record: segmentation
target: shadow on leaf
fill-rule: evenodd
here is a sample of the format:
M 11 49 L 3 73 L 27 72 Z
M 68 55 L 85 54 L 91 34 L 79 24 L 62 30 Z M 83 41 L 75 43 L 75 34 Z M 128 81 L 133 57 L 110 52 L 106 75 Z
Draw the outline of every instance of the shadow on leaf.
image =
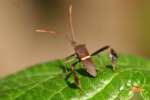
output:
M 70 88 L 78 89 L 76 88 L 78 88 L 75 83 L 72 83 L 69 81 L 69 77 L 73 74 L 70 72 L 67 76 L 66 74 L 65 81 Z
M 70 88 L 78 89 L 79 87 L 74 83 L 72 83 L 68 80 L 69 78 L 72 74 L 72 72 L 71 72 L 66 76 L 65 80 L 67 84 Z M 95 78 L 93 77 L 87 73 L 85 69 L 80 69 L 82 68 L 78 69 L 75 71 L 83 76 L 85 76 L 91 78 Z
M 87 77 L 94 78 L 94 77 L 90 75 L 90 74 L 86 72 L 86 70 L 82 68 L 81 70 L 81 68 L 76 70 L 79 74 L 80 74 Z
M 113 70 L 113 66 L 111 65 L 106 65 L 106 68 Z
M 72 83 L 67 80 L 66 81 L 67 85 L 71 88 L 75 89 L 79 89 L 78 88 L 75 83 Z

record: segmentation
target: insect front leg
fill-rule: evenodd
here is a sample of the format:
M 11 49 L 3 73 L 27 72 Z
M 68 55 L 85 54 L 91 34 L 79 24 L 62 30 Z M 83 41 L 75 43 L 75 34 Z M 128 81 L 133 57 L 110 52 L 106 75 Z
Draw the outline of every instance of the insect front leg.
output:
M 72 54 L 69 56 L 65 58 L 64 59 L 64 64 L 65 62 L 64 67 L 64 72 L 67 73 L 67 71 L 66 64 L 72 61 L 74 57 L 75 59 L 76 55 L 75 53 L 73 54 Z
M 115 71 L 116 67 L 115 68 L 118 56 L 115 50 L 113 49 L 108 45 L 106 46 L 105 46 L 101 48 L 95 52 L 90 55 L 95 55 L 104 51 L 109 50 L 110 56 L 112 63 L 113 71 Z

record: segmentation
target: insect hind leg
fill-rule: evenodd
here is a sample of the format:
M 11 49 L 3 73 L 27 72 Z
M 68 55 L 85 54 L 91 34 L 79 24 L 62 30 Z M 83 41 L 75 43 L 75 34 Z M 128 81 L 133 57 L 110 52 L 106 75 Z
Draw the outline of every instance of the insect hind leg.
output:
M 95 52 L 90 55 L 95 55 L 105 51 L 108 50 L 109 50 L 109 52 L 112 64 L 113 70 L 114 72 L 116 68 L 116 66 L 115 68 L 118 57 L 118 55 L 115 50 L 108 45 L 105 46 L 101 48 Z

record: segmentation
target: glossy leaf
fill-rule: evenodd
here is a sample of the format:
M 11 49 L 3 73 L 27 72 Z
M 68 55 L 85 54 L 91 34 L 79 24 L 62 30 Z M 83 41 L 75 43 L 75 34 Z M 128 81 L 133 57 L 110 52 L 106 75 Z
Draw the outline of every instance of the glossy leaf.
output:
M 76 69 L 77 73 L 81 82 L 82 91 L 74 85 L 73 81 L 73 77 L 72 74 L 68 81 L 65 80 L 66 75 L 63 71 L 64 62 L 61 60 L 51 61 L 46 63 L 34 65 L 27 69 L 19 72 L 17 73 L 1 79 L 0 82 L 0 100 L 130 100 L 150 100 L 150 61 L 139 57 L 127 55 L 119 55 L 119 58 L 116 66 L 117 68 L 115 72 L 112 71 L 111 61 L 110 60 L 108 56 L 108 54 L 104 54 L 100 55 L 97 55 L 93 57 L 93 59 L 97 67 L 97 77 L 93 78 L 87 75 L 82 64 L 77 64 Z M 134 86 L 139 86 L 141 91 L 137 93 L 133 91 Z M 68 70 L 70 64 L 67 65 L 67 66 Z

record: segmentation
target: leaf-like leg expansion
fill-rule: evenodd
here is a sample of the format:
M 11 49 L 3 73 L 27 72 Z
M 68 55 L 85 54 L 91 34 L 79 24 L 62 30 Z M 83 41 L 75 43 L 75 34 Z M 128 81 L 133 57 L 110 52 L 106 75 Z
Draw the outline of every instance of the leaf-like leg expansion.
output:
M 115 50 L 113 49 L 108 45 L 105 46 L 101 48 L 95 52 L 90 55 L 95 55 L 104 51 L 109 50 L 110 54 L 110 56 L 112 63 L 113 70 L 114 72 L 116 68 L 115 67 L 117 60 L 118 56 Z

